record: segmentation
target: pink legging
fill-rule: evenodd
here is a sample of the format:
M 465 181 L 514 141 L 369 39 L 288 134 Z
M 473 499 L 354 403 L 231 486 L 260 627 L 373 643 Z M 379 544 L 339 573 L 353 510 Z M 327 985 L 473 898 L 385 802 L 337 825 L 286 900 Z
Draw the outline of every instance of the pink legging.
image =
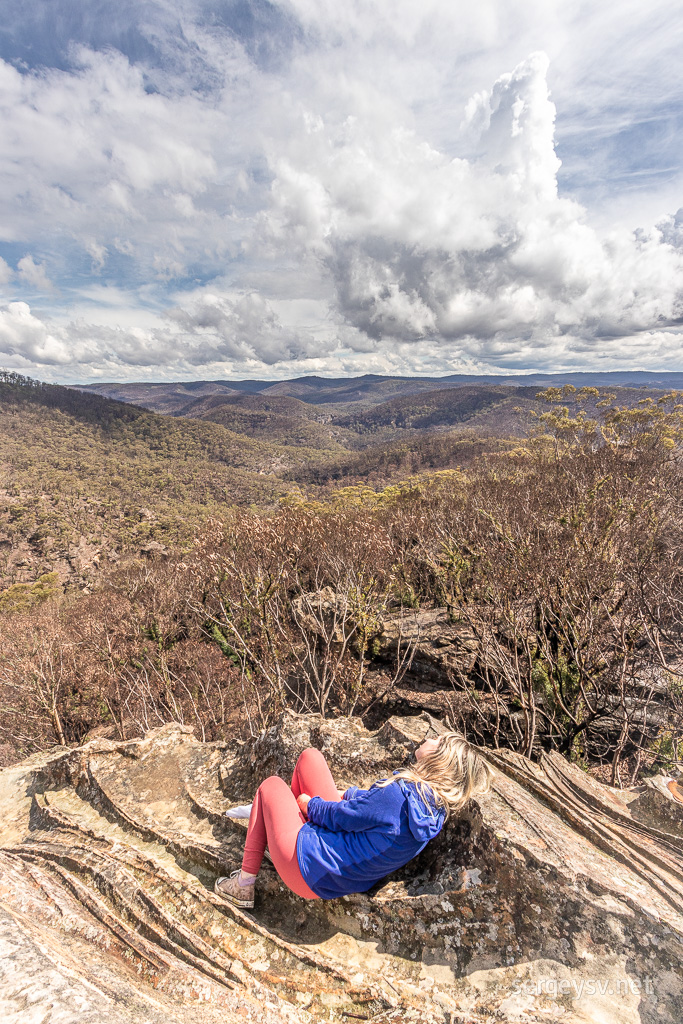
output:
M 323 754 L 318 749 L 308 748 L 300 755 L 293 773 L 291 788 L 278 776 L 270 776 L 259 787 L 253 802 L 243 856 L 242 869 L 245 874 L 256 875 L 260 868 L 265 849 L 267 844 L 274 866 L 283 881 L 295 894 L 308 899 L 317 899 L 316 894 L 308 887 L 301 874 L 296 855 L 297 836 L 305 820 L 297 804 L 297 797 L 303 793 L 311 796 L 318 796 L 328 801 L 338 801 L 340 797 Z

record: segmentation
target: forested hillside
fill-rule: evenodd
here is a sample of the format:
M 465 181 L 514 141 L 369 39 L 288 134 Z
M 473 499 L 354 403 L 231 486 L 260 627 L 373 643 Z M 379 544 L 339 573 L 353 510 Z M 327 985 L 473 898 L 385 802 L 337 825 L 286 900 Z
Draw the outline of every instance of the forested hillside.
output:
M 60 387 L 9 379 L 0 385 L 0 587 L 26 582 L 57 569 L 62 583 L 75 573 L 82 583 L 91 581 L 102 560 L 115 560 L 152 542 L 166 545 L 191 542 L 208 518 L 238 504 L 273 505 L 288 489 L 274 474 L 276 468 L 291 467 L 312 453 L 238 435 L 212 422 L 170 419 L 133 406 Z
M 191 722 L 202 738 L 257 731 L 277 720 L 286 706 L 331 715 L 362 714 L 367 721 L 426 707 L 487 743 L 511 747 L 533 757 L 553 748 L 616 785 L 680 761 L 683 724 L 683 519 L 681 467 L 683 408 L 678 394 L 550 388 L 543 392 L 482 386 L 393 399 L 374 408 L 330 412 L 285 396 L 199 396 L 190 416 L 162 416 L 103 398 L 7 376 L 0 386 L 1 544 L 3 580 L 0 590 L 0 726 L 5 761 L 52 743 L 79 743 L 94 727 L 127 738 L 163 721 Z
M 218 423 L 237 433 L 250 437 L 270 440 L 277 439 L 278 443 L 333 453 L 341 453 L 355 441 L 353 432 L 340 427 L 323 408 L 303 402 L 297 399 L 279 396 L 237 395 L 233 396 L 210 396 L 197 399 L 175 414 L 184 418 L 195 418 Z

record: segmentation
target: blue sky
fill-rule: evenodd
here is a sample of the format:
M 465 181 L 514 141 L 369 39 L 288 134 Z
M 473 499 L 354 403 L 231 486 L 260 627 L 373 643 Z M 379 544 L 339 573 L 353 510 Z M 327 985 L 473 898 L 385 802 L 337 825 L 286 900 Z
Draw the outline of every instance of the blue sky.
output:
M 300 374 L 481 372 L 594 368 L 683 369 L 683 61 L 683 16 L 675 0 L 598 2 L 415 0 L 223 0 L 5 0 L 0 38 L 0 365 L 54 381 L 295 376 Z

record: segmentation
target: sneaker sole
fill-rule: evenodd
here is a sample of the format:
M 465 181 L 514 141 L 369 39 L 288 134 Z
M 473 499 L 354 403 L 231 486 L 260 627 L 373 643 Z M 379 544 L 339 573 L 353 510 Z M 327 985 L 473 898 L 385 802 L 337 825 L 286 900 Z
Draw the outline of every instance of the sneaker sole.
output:
M 253 909 L 254 905 L 254 900 L 241 900 L 234 896 L 223 892 L 218 886 L 218 879 L 214 885 L 214 893 L 226 902 L 230 903 L 235 906 L 242 909 Z

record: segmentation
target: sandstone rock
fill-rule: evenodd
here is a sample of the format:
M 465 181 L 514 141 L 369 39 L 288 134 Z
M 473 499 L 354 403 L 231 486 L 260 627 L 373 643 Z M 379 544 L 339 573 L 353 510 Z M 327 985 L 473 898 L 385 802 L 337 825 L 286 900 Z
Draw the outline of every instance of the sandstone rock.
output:
M 150 556 L 155 555 L 161 557 L 167 557 L 169 553 L 168 548 L 158 541 L 151 541 L 141 547 L 140 552 L 141 554 Z
M 445 608 L 406 611 L 401 616 L 393 615 L 384 622 L 381 640 L 381 652 L 394 656 L 398 645 L 411 644 L 415 649 L 406 680 L 413 688 L 427 691 L 453 688 L 450 680 L 454 669 L 466 674 L 472 671 L 480 644 L 468 626 L 451 620 Z
M 68 551 L 68 561 L 72 570 L 77 573 L 81 573 L 91 568 L 96 561 L 99 562 L 100 549 L 94 544 L 89 543 L 86 537 L 82 535 L 79 538 L 78 544 L 70 545 Z
M 368 784 L 403 763 L 423 738 L 444 728 L 428 715 L 390 719 L 372 733 L 356 721 L 287 714 L 280 725 L 247 743 L 198 743 L 190 728 L 171 724 L 127 743 L 98 737 L 79 749 L 42 754 L 0 773 L 0 945 L 5 951 L 0 996 L 7 1020 L 21 1024 L 156 1021 L 341 1021 L 482 1023 L 487 1021 L 623 1024 L 678 1024 L 683 1003 L 683 862 L 678 795 L 666 782 L 624 793 L 600 785 L 555 754 L 534 763 L 508 751 L 485 752 L 497 772 L 493 791 L 467 807 L 417 859 L 367 893 L 332 901 L 304 902 L 284 889 L 271 867 L 263 870 L 256 910 L 250 915 L 224 905 L 211 891 L 214 876 L 238 865 L 246 823 L 224 818 L 225 807 L 250 799 L 263 776 L 290 773 L 303 746 L 323 748 L 339 784 Z
M 644 785 L 625 792 L 624 797 L 631 815 L 634 819 L 649 825 L 659 825 L 683 840 L 683 780 L 663 775 L 659 775 L 646 781 Z
M 293 600 L 292 605 L 293 616 L 299 627 L 312 637 L 317 637 L 330 644 L 342 644 L 354 630 L 353 608 L 349 598 L 337 593 L 329 586 L 314 592 L 302 594 Z

